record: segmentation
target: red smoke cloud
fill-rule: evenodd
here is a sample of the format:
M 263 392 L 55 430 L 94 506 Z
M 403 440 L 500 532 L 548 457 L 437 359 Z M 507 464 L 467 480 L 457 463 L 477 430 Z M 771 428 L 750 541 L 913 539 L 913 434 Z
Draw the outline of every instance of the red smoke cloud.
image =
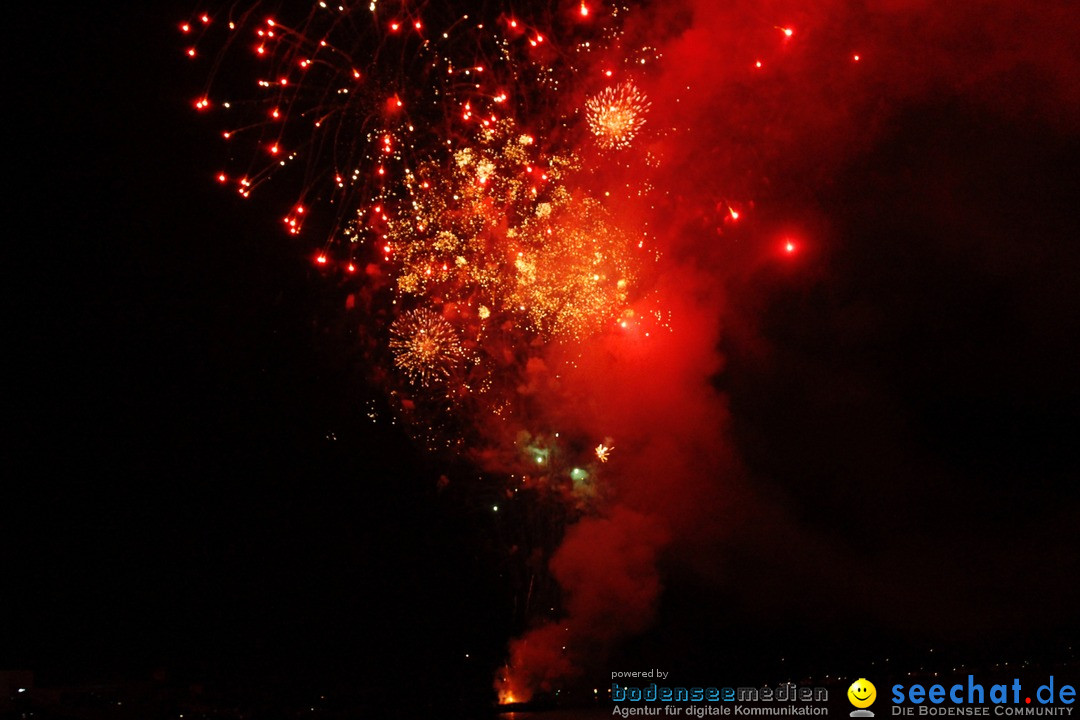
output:
M 565 602 L 565 620 L 542 625 L 510 644 L 510 678 L 500 684 L 501 698 L 509 702 L 527 700 L 535 689 L 551 691 L 555 682 L 574 676 L 582 670 L 582 663 L 599 655 L 607 644 L 630 633 L 643 631 L 651 622 L 660 587 L 657 556 L 669 537 L 657 518 L 616 505 L 601 517 L 587 517 L 571 528 L 551 563 L 551 572 L 567 594 Z
M 663 253 L 661 276 L 639 307 L 660 306 L 672 315 L 672 329 L 635 327 L 574 348 L 576 369 L 559 379 L 558 400 L 544 408 L 551 425 L 594 437 L 613 437 L 615 448 L 604 478 L 613 488 L 610 503 L 571 527 L 550 568 L 564 591 L 564 619 L 538 627 L 511 643 L 509 663 L 515 700 L 575 675 L 620 639 L 648 628 L 660 597 L 666 563 L 709 565 L 700 551 L 738 526 L 738 514 L 755 513 L 776 530 L 769 547 L 798 541 L 826 557 L 836 552 L 820 539 L 803 537 L 784 510 L 750 494 L 728 434 L 727 403 L 711 381 L 724 367 L 719 350 L 722 317 L 732 314 L 724 295 L 732 280 L 748 277 L 776 258 L 769 250 L 777 228 L 793 223 L 825 236 L 830 222 L 813 202 L 816 189 L 830 186 L 840 168 L 867 151 L 906 105 L 940 96 L 959 97 L 1000 117 L 1035 117 L 1060 130 L 1074 132 L 1080 121 L 1080 9 L 1070 3 L 957 4 L 918 0 L 883 2 L 698 2 L 661 3 L 633 18 L 624 44 L 651 43 L 660 46 L 663 70 L 639 83 L 652 100 L 651 127 L 671 129 L 646 141 L 662 161 L 658 176 L 664 228 L 653 228 Z M 746 228 L 738 235 L 722 222 L 730 204 L 739 202 Z M 645 216 L 646 210 L 629 208 L 627 214 Z

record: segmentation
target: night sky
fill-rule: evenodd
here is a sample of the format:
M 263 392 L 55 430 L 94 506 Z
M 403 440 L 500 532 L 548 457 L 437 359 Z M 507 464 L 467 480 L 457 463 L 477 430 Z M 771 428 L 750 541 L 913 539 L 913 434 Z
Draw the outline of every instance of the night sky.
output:
M 246 202 L 216 185 L 218 129 L 191 112 L 190 99 L 203 80 L 184 58 L 175 25 L 191 8 L 174 3 L 136 9 L 84 7 L 65 15 L 35 7 L 10 26 L 8 110 L 20 129 L 9 134 L 7 401 L 0 608 L 0 665 L 68 678 L 168 669 L 185 677 L 347 683 L 391 693 L 428 677 L 436 690 L 484 697 L 516 626 L 514 565 L 505 548 L 517 535 L 489 508 L 498 491 L 464 463 L 427 455 L 396 425 L 377 389 L 368 386 L 344 318 L 341 290 L 312 267 L 309 246 L 284 234 L 270 206 L 277 190 Z M 708 436 L 665 466 L 643 450 L 639 465 L 652 479 L 628 481 L 626 497 L 689 526 L 654 547 L 662 593 L 639 630 L 599 638 L 608 648 L 583 675 L 588 685 L 610 668 L 667 665 L 710 682 L 717 672 L 763 679 L 844 671 L 885 655 L 922 658 L 931 646 L 967 663 L 1062 656 L 1080 631 L 1077 519 L 1080 508 L 1080 132 L 1077 46 L 1040 34 L 1061 25 L 1032 19 L 986 76 L 965 69 L 998 55 L 994 23 L 947 67 L 905 85 L 884 71 L 880 81 L 897 92 L 873 130 L 842 144 L 851 117 L 818 117 L 787 139 L 820 133 L 820 146 L 797 156 L 759 160 L 772 175 L 752 228 L 688 263 L 688 246 L 673 243 L 671 255 L 693 270 L 712 326 L 686 362 L 719 399 L 684 422 L 715 422 Z M 932 45 L 966 22 L 926 11 L 922 31 Z M 652 394 L 611 387 L 611 414 Z M 787 257 L 773 246 L 788 235 L 799 239 L 799 252 Z M 940 66 L 937 50 L 904 62 Z M 880 47 L 893 60 L 901 28 Z M 683 38 L 669 52 L 688 54 L 695 40 Z M 715 121 L 728 131 L 754 116 Z M 869 90 L 850 107 L 868 107 Z
M 15 192 L 22 219 L 9 239 L 22 277 L 9 286 L 14 364 L 8 394 L 11 423 L 4 542 L 2 664 L 82 677 L 116 669 L 138 673 L 161 667 L 202 674 L 374 673 L 381 683 L 404 683 L 413 672 L 455 667 L 465 652 L 495 652 L 510 630 L 486 630 L 506 599 L 473 518 L 476 508 L 434 493 L 440 470 L 424 461 L 401 431 L 366 418 L 371 392 L 357 384 L 346 339 L 325 334 L 326 290 L 300 249 L 259 209 L 238 201 L 210 183 L 209 129 L 192 124 L 187 99 L 194 77 L 176 50 L 176 24 L 191 8 L 82 10 L 57 19 L 45 10 L 29 24 L 45 28 L 46 57 L 24 67 L 18 85 L 27 126 L 16 150 L 24 180 Z

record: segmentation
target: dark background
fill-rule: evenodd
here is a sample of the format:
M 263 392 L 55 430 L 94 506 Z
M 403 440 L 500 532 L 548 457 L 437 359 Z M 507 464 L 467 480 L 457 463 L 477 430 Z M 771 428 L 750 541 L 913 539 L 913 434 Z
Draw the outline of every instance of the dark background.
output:
M 191 677 L 323 680 L 403 692 L 425 677 L 442 691 L 466 684 L 481 696 L 513 626 L 512 589 L 500 547 L 508 533 L 489 512 L 489 491 L 438 493 L 439 466 L 422 456 L 396 427 L 367 418 L 372 397 L 353 364 L 347 329 L 335 324 L 342 299 L 334 285 L 311 268 L 310 249 L 289 239 L 257 200 L 242 202 L 215 185 L 216 129 L 190 112 L 191 91 L 202 81 L 186 62 L 175 26 L 188 6 L 24 10 L 8 40 L 14 84 L 6 102 L 19 127 L 8 136 L 7 407 L 0 614 L 0 664 L 73 679 L 117 671 L 136 676 L 160 667 Z M 781 553 L 751 530 L 730 541 L 730 587 L 672 572 L 655 631 L 621 649 L 626 665 L 681 663 L 685 670 L 811 674 L 893 652 L 921 663 L 936 639 L 964 663 L 1070 657 L 1077 628 L 1078 334 L 1080 327 L 1077 137 L 1033 118 L 1002 118 L 944 96 L 899 113 L 876 147 L 812 197 L 833 219 L 835 237 L 802 267 L 760 270 L 733 283 L 726 373 L 716 382 L 731 395 L 733 435 L 752 477 L 788 500 L 797 518 L 853 553 L 814 559 L 806 572 L 797 539 Z M 846 565 L 891 561 L 865 586 Z M 862 616 L 835 599 L 852 595 L 887 609 Z M 920 567 L 912 560 L 959 547 L 953 562 Z M 764 337 L 775 351 L 764 365 L 750 349 L 750 338 Z M 924 538 L 914 551 L 896 538 Z
M 27 9 L 13 46 L 26 51 L 10 106 L 19 108 L 20 131 L 13 134 L 12 208 L 19 208 L 8 229 L 8 374 L 0 666 L 38 670 L 39 682 L 84 680 L 118 672 L 139 678 L 160 667 L 184 677 L 305 683 L 349 679 L 362 687 L 414 688 L 417 675 L 429 676 L 442 693 L 467 676 L 483 695 L 489 691 L 494 658 L 509 634 L 506 595 L 490 548 L 497 526 L 476 526 L 483 498 L 435 492 L 440 470 L 425 461 L 364 386 L 339 316 L 345 298 L 310 266 L 310 248 L 289 239 L 265 210 L 215 186 L 216 129 L 190 111 L 190 93 L 203 81 L 185 59 L 178 25 L 192 7 L 176 3 L 150 8 Z

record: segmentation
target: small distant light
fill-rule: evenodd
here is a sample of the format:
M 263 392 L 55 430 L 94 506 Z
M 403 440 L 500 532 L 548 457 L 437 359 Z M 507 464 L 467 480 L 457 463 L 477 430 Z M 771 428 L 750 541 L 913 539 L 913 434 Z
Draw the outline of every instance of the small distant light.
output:
M 422 29 L 422 25 L 421 21 L 417 20 L 414 24 L 415 29 L 418 30 Z
M 760 69 L 762 67 L 762 63 L 760 60 L 755 62 L 755 67 Z
M 190 32 L 190 26 L 188 23 L 185 23 L 181 24 L 180 28 L 182 32 L 186 33 Z
M 319 264 L 326 264 L 328 260 L 326 256 L 327 255 L 321 254 L 316 257 L 316 262 Z
M 24 693 L 27 691 L 26 688 L 18 688 L 17 692 L 20 693 Z
M 218 181 L 222 183 L 226 182 L 227 180 L 227 176 L 223 173 L 222 173 L 217 176 Z
M 589 13 L 589 9 L 585 3 L 581 3 L 579 11 L 581 16 L 584 17 L 588 17 Z
M 793 29 L 789 28 L 783 28 L 782 30 L 783 34 L 787 37 L 791 37 L 794 33 Z
M 499 510 L 498 505 L 493 505 L 493 511 L 496 512 Z
M 347 271 L 351 273 L 355 272 L 356 268 L 354 264 L 350 262 L 346 267 Z
M 853 57 L 853 61 L 855 62 L 859 62 L 860 60 L 860 55 L 856 54 L 854 54 Z
M 209 16 L 205 14 L 203 14 L 200 18 L 201 21 L 205 24 L 209 24 L 210 20 Z
M 396 32 L 399 28 L 400 26 L 398 22 L 393 22 L 390 24 L 390 28 L 392 32 Z
M 790 254 L 795 252 L 796 247 L 794 243 L 790 241 L 785 244 L 785 251 Z

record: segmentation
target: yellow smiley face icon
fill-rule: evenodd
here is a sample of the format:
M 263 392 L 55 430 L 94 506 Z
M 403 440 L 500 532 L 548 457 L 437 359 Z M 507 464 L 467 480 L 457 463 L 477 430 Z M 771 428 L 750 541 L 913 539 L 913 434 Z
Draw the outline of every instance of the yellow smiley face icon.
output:
M 852 705 L 857 708 L 866 708 L 873 704 L 876 698 L 876 688 L 872 683 L 864 678 L 860 678 L 851 684 L 847 692 L 848 698 Z

